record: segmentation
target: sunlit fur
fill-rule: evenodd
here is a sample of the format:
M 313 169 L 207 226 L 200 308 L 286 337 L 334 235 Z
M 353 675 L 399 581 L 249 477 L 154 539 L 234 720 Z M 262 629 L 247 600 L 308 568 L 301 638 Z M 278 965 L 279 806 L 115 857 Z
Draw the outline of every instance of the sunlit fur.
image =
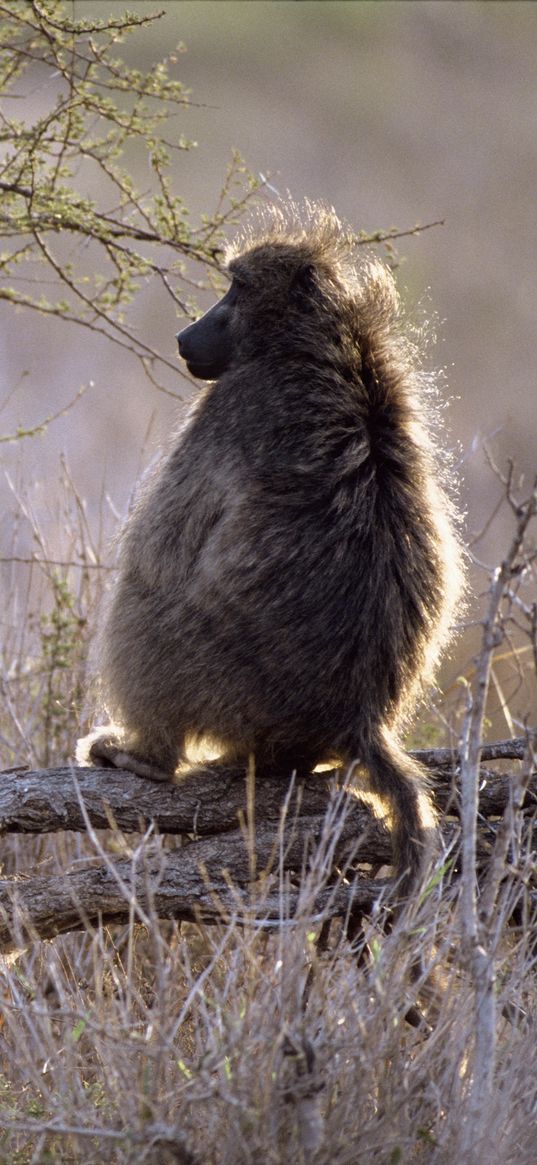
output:
M 305 770 L 324 760 L 359 761 L 389 811 L 401 890 L 406 893 L 419 881 L 435 821 L 422 772 L 399 747 L 399 734 L 446 644 L 461 586 L 461 558 L 451 503 L 444 488 L 435 434 L 435 397 L 402 319 L 392 274 L 376 259 L 354 266 L 357 248 L 332 211 L 308 206 L 275 211 L 234 245 L 228 259 L 238 298 L 220 342 L 226 345 L 227 370 L 205 389 L 168 458 L 143 486 L 122 538 L 119 572 L 99 638 L 98 660 L 106 711 L 122 725 L 121 751 L 171 774 L 184 757 L 187 739 L 212 738 L 226 757 L 242 763 L 254 752 L 259 775 L 272 768 Z M 202 320 L 195 326 L 198 345 L 207 334 L 208 358 L 216 359 L 214 334 Z M 89 760 L 100 758 L 94 741 Z

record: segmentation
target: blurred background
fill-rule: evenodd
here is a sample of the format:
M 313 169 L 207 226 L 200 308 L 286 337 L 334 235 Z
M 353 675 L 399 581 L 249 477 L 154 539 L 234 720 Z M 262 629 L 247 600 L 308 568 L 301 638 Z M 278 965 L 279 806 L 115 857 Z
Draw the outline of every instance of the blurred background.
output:
M 469 536 L 485 524 L 502 492 L 482 452 L 486 441 L 502 467 L 511 456 L 529 485 L 536 468 L 535 308 L 537 297 L 535 190 L 537 178 L 537 6 L 532 3 L 494 3 L 477 0 L 330 0 L 237 0 L 130 0 L 128 8 L 138 15 L 165 8 L 164 16 L 120 47 L 126 61 L 146 70 L 182 42 L 173 73 L 191 89 L 193 103 L 176 117 L 177 130 L 199 144 L 174 162 L 174 180 L 195 221 L 214 209 L 232 151 L 239 149 L 252 173 L 267 176 L 275 192 L 330 202 L 355 230 L 405 229 L 439 220 L 444 224 L 398 242 L 400 287 L 412 317 L 430 319 L 438 340 L 428 359 L 445 370 L 451 440 L 462 475 L 461 493 Z M 179 367 L 167 383 L 178 399 L 155 391 L 135 359 L 89 331 L 2 306 L 1 431 L 32 424 L 68 403 L 82 384 L 92 383 L 76 406 L 38 438 L 2 448 L 10 480 L 48 532 L 50 553 L 60 535 L 57 485 L 62 455 L 89 515 L 100 512 L 104 496 L 111 513 L 123 514 L 135 478 L 167 437 L 194 389 Z M 132 307 L 139 332 L 174 361 L 176 332 L 183 323 L 157 280 Z M 488 562 L 497 562 L 503 551 L 509 526 L 500 513 L 479 549 Z M 123 0 L 73 0 L 70 7 L 76 19 L 123 12 Z M 12 539 L 11 499 L 4 482 L 4 534 Z M 133 158 L 134 179 L 143 190 L 148 158 Z M 200 307 L 208 306 L 208 294 L 200 293 Z

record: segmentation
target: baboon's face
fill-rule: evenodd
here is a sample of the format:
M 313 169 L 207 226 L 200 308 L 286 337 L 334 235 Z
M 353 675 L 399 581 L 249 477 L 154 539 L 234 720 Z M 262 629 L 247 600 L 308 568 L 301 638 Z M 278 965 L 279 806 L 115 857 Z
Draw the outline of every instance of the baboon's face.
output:
M 236 309 L 238 296 L 237 288 L 234 281 L 225 296 L 196 322 L 188 326 L 176 335 L 180 354 L 186 362 L 189 372 L 198 379 L 215 380 L 225 372 L 231 361 L 233 349 L 233 337 L 232 320 Z

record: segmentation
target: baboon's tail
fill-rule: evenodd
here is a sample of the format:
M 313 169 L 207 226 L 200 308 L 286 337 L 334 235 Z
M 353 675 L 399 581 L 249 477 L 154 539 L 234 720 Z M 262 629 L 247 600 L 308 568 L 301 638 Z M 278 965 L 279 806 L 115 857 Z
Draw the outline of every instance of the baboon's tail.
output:
M 419 890 L 437 841 L 436 815 L 428 792 L 426 775 L 419 765 L 408 756 L 396 743 L 381 737 L 369 750 L 366 760 L 372 791 L 387 803 L 390 813 L 398 897 L 407 898 Z

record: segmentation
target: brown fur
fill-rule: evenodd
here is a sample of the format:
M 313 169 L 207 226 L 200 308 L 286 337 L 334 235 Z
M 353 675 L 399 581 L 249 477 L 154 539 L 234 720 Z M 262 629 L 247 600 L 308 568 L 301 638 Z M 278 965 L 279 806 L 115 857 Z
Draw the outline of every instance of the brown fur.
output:
M 206 388 L 168 458 L 144 486 L 123 533 L 118 576 L 99 638 L 99 668 L 107 711 L 121 726 L 120 734 L 101 731 L 81 743 L 80 754 L 88 763 L 114 763 L 156 778 L 172 776 L 191 739 L 211 738 L 225 758 L 243 762 L 254 752 L 258 769 L 310 769 L 323 760 L 358 761 L 368 770 L 372 790 L 383 798 L 391 814 L 398 875 L 405 893 L 419 880 L 434 819 L 422 772 L 401 750 L 397 737 L 445 643 L 460 587 L 460 553 L 430 421 L 426 379 L 421 376 L 416 352 L 400 327 L 398 299 L 391 273 L 376 260 L 355 271 L 349 243 L 334 213 L 309 207 L 304 226 L 294 215 L 276 213 L 261 234 L 236 247 L 228 268 L 235 279 L 232 298 L 181 334 L 180 347 L 219 363 L 218 336 L 226 347 L 222 374 Z

